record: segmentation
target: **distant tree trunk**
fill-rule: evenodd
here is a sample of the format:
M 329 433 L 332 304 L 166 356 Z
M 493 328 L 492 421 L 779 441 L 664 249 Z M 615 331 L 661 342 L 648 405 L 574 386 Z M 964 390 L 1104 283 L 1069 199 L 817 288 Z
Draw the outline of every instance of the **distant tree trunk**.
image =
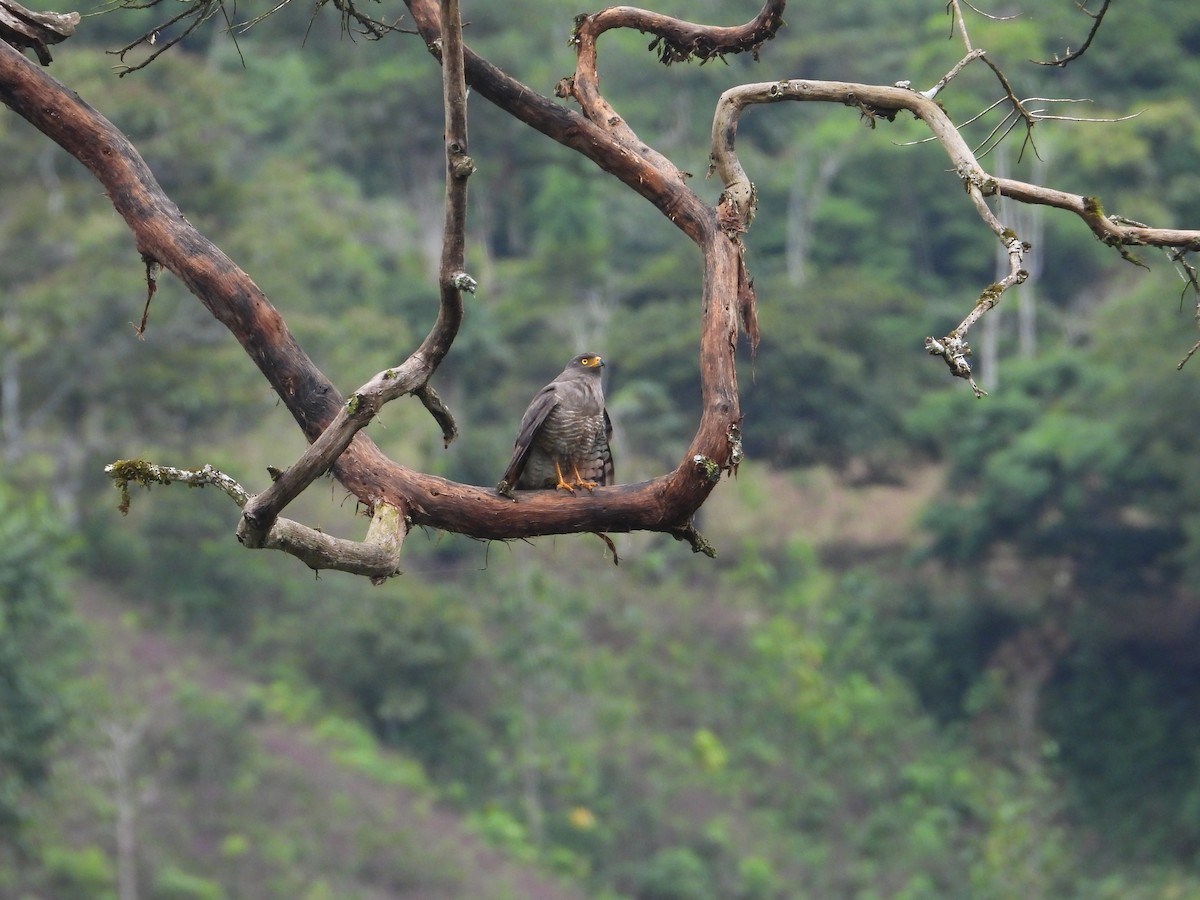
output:
M 815 238 L 813 220 L 817 207 L 828 192 L 829 186 L 842 168 L 845 157 L 843 153 L 828 152 L 824 154 L 808 153 L 799 153 L 788 199 L 787 214 L 786 268 L 789 282 L 796 286 L 802 285 L 806 277 L 811 247 Z
M 1015 226 L 1020 234 L 1026 235 L 1032 247 L 1026 257 L 1026 268 L 1029 274 L 1018 295 L 1018 352 L 1023 359 L 1033 359 L 1037 353 L 1037 312 L 1036 293 L 1043 267 L 1044 252 L 1043 241 L 1045 231 L 1043 207 L 1023 205 L 1019 209 L 1019 215 Z M 1046 141 L 1041 143 L 1039 153 L 1033 161 L 1033 178 L 1039 182 L 1047 176 L 1048 162 Z
M 1006 698 L 1010 719 L 1013 755 L 1018 764 L 1031 772 L 1042 765 L 1042 733 L 1039 723 L 1041 692 L 1053 675 L 1058 664 L 1071 646 L 1072 640 L 1063 628 L 1051 620 L 1040 625 L 1028 627 L 1019 632 L 996 651 L 988 667 L 999 672 L 1007 689 Z
M 136 775 L 136 756 L 150 721 L 150 714 L 143 714 L 134 722 L 128 725 L 112 722 L 105 723 L 102 728 L 110 743 L 102 755 L 107 772 L 112 782 L 115 813 L 115 836 L 117 863 L 118 900 L 138 900 L 137 859 L 137 818 L 140 807 L 149 796 L 139 788 Z
M 529 836 L 535 846 L 542 847 L 545 838 L 544 807 L 542 802 L 541 773 L 542 760 L 539 748 L 540 741 L 537 731 L 538 704 L 535 690 L 531 684 L 532 678 L 528 678 L 519 686 L 520 734 L 517 744 L 519 757 L 518 763 L 521 781 L 522 803 L 525 809 Z
M 999 217 L 1010 223 L 1014 231 L 1030 244 L 1025 259 L 1026 280 L 1010 290 L 1015 294 L 1017 317 L 1017 354 L 1022 359 L 1034 359 L 1037 348 L 1037 317 L 1036 288 L 1042 269 L 1042 241 L 1044 234 L 1044 215 L 1042 207 L 1012 202 L 1002 197 L 998 203 Z M 994 391 L 999 385 L 1001 325 L 1001 307 L 983 320 L 980 345 L 981 381 L 987 391 Z M 1011 163 L 1008 145 L 996 148 L 996 175 L 1002 178 L 1008 178 Z M 1002 247 L 998 247 L 996 255 L 996 278 L 1001 280 L 1008 271 L 1009 260 Z M 1047 165 L 1044 155 L 1037 155 L 1033 164 L 1035 180 L 1040 182 L 1046 175 Z
M 0 440 L 2 444 L 0 456 L 6 463 L 12 463 L 19 459 L 23 451 L 23 441 L 20 404 L 20 359 L 13 340 L 7 340 L 8 346 L 0 360 Z M 8 335 L 14 334 L 16 329 L 16 312 L 7 309 L 4 314 L 2 327 Z

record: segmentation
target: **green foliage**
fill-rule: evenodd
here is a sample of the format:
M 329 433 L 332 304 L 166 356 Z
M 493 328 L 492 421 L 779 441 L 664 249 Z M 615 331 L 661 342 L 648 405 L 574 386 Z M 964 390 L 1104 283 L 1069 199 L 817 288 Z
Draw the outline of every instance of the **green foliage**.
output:
M 709 900 L 716 897 L 712 885 L 712 874 L 701 858 L 688 847 L 673 847 L 660 850 L 640 868 L 637 878 L 638 883 L 637 896 L 640 900 Z
M 175 720 L 171 729 L 160 734 L 151 743 L 157 766 L 170 772 L 172 779 L 186 785 L 193 786 L 235 782 L 238 773 L 249 765 L 256 750 L 250 728 L 256 716 L 255 704 L 248 702 L 231 702 L 229 697 L 212 695 L 194 683 L 185 681 L 175 691 Z
M 468 823 L 474 831 L 487 840 L 491 845 L 501 849 L 514 858 L 531 863 L 537 859 L 537 850 L 524 824 L 515 816 L 500 808 L 492 806 L 475 813 L 468 817 Z
M 1056 820 L 1055 797 L 1052 787 L 1036 773 L 1027 773 L 1024 784 L 1017 788 L 1012 772 L 994 771 L 990 776 L 984 795 L 987 800 L 986 831 L 970 872 L 971 896 L 987 900 L 1000 900 L 1011 897 L 1087 896 L 1085 887 L 1076 883 L 1077 875 L 1065 831 Z
M 166 866 L 156 874 L 152 896 L 157 900 L 224 900 L 228 896 L 219 883 L 185 871 L 173 866 Z
M 986 665 L 995 650 L 1024 624 L 1057 621 L 1071 629 L 1072 645 L 1047 688 L 1045 721 L 1057 765 L 1072 794 L 1071 815 L 1101 831 L 1131 859 L 1155 864 L 1166 857 L 1186 858 L 1196 844 L 1195 800 L 1197 735 L 1191 734 L 1194 658 L 1154 623 L 1196 608 L 1189 582 L 1195 559 L 1192 524 L 1198 485 L 1190 459 L 1194 441 L 1187 420 L 1193 392 L 1170 366 L 1149 364 L 1144 349 L 1161 343 L 1179 321 L 1177 312 L 1161 305 L 1131 315 L 1132 305 L 1148 298 L 1134 293 L 1107 308 L 1104 323 L 1092 347 L 1006 368 L 1004 388 L 979 409 L 959 398 L 930 398 L 910 418 L 910 425 L 946 452 L 950 468 L 949 490 L 927 516 L 934 554 L 971 586 L 968 595 L 953 603 L 913 595 L 914 625 L 939 609 L 939 624 L 931 633 L 921 624 L 896 643 L 897 659 L 943 716 L 975 715 L 990 704 Z M 1057 830 L 1052 846 L 1035 834 L 1027 839 L 1054 856 L 1043 860 L 1042 875 L 1061 878 L 1069 863 Z M 1003 824 L 1009 839 L 1018 840 L 1030 817 L 1014 808 L 1014 824 Z M 1011 566 L 1014 557 L 1024 569 L 1017 577 L 986 578 Z M 1033 893 L 1059 891 L 1048 882 Z M 1170 821 L 1165 830 L 1149 824 Z
M 57 846 L 47 847 L 41 860 L 46 888 L 59 900 L 116 900 L 117 894 L 115 887 L 116 878 L 114 865 L 105 852 L 95 845 L 90 845 L 78 850 Z
M 155 491 L 119 522 L 99 465 L 134 448 L 237 460 L 238 475 L 257 490 L 265 463 L 286 466 L 302 443 L 247 358 L 168 276 L 161 279 L 145 343 L 120 331 L 145 301 L 141 261 L 84 172 L 52 155 L 20 123 L 0 117 L 4 377 L 19 373 L 25 441 L 12 468 L 25 483 L 48 478 L 81 509 L 88 576 L 132 599 L 148 624 L 184 635 L 264 685 L 225 693 L 218 677 L 175 673 L 159 683 L 169 697 L 138 758 L 161 800 L 142 812 L 141 850 L 150 896 L 521 896 L 447 851 L 430 784 L 506 857 L 556 872 L 601 897 L 1162 897 L 1197 893 L 1195 653 L 1162 623 L 1191 621 L 1200 556 L 1200 487 L 1194 473 L 1194 382 L 1171 371 L 1181 315 L 1162 280 L 1133 293 L 1083 226 L 1048 219 L 1039 313 L 1041 357 L 1026 366 L 1003 358 L 1000 388 L 978 403 L 920 353 L 920 337 L 954 326 L 993 274 L 993 247 L 934 146 L 895 147 L 920 135 L 911 122 L 864 124 L 853 111 L 775 108 L 745 115 L 738 145 L 762 200 L 747 246 L 765 340 L 741 371 L 749 467 L 828 465 L 864 481 L 902 481 L 918 459 L 945 466 L 949 487 L 924 519 L 931 548 L 907 563 L 911 534 L 886 547 L 806 536 L 809 512 L 744 479 L 730 486 L 754 517 L 742 528 L 705 513 L 699 527 L 721 531 L 719 561 L 700 570 L 666 539 L 632 539 L 616 572 L 586 536 L 486 552 L 464 541 L 408 542 L 405 576 L 378 590 L 235 546 L 229 500 L 176 488 Z M 286 8 L 237 39 L 214 35 L 113 86 L 106 62 L 79 39 L 121 43 L 156 11 L 96 18 L 61 54 L 54 70 L 131 132 L 173 196 L 266 290 L 315 359 L 346 389 L 409 353 L 433 319 L 442 168 L 437 68 L 417 43 L 340 41 L 320 16 L 300 48 L 310 11 Z M 697 415 L 696 251 L 638 197 L 473 97 L 470 265 L 483 287 L 437 383 L 464 425 L 463 439 L 445 454 L 423 413 L 390 408 L 371 435 L 404 462 L 483 485 L 496 482 L 526 399 L 582 343 L 608 357 L 624 481 L 675 465 Z M 1122 2 L 1081 65 L 1013 77 L 1047 95 L 1097 96 L 1101 110 L 1146 110 L 1130 124 L 1036 133 L 1055 185 L 1101 196 L 1109 209 L 1191 225 L 1197 214 L 1196 15 L 1186 3 Z M 600 60 L 606 92 L 643 137 L 698 175 L 705 169 L 712 100 L 729 84 L 785 75 L 931 83 L 958 59 L 942 9 L 922 0 L 813 5 L 754 61 L 656 69 L 637 35 L 605 35 Z M 49 515 L 2 497 L 0 671 L 18 671 L 0 705 L 0 759 L 18 761 L 0 803 L 14 817 L 48 766 L 62 730 L 66 657 L 54 650 L 71 619 L 57 590 Z M 58 776 L 76 804 L 46 836 L 37 877 L 0 872 L 0 892 L 29 883 L 28 895 L 111 897 L 110 801 L 77 764 Z M 1018 773 L 980 735 L 1008 695 L 994 658 L 1022 628 L 1062 619 L 1073 647 L 1041 694 L 1044 759 Z M 571 68 L 570 19 L 555 0 L 524 0 L 472 10 L 471 45 L 542 91 Z M 971 17 L 973 36 L 1006 66 L 1054 51 L 1089 23 L 1067 4 L 1032 4 L 1016 23 Z M 997 96 L 991 73 L 971 66 L 941 98 L 961 121 Z M 658 8 L 695 18 L 739 20 L 756 6 L 670 1 Z M 311 501 L 322 526 L 341 491 Z
M 927 523 L 934 535 L 936 551 L 947 559 L 977 560 L 1000 544 L 1012 542 L 1023 555 L 1071 556 L 1083 566 L 1080 575 L 1090 586 L 1114 588 L 1167 557 L 1183 543 L 1179 527 L 1152 516 L 1130 515 L 1128 511 L 1144 505 L 1152 477 L 1142 461 L 1143 436 L 1123 429 L 1115 417 L 1100 417 L 1098 399 L 1121 389 L 1122 373 L 1117 369 L 1089 362 L 1080 354 L 1067 354 L 1028 365 L 1013 365 L 1006 376 L 1004 396 L 979 415 L 968 414 L 962 397 L 932 397 L 909 420 L 914 431 L 945 442 L 951 457 L 954 496 L 930 511 Z
M 95 526 L 97 530 L 87 551 L 94 561 L 91 570 L 129 588 L 131 595 L 164 621 L 234 638 L 245 634 L 251 620 L 280 605 L 286 597 L 287 583 L 281 585 L 276 576 L 278 561 L 262 555 L 233 558 L 227 551 L 237 543 L 232 533 L 236 508 L 227 497 L 211 489 L 190 489 L 175 485 L 156 489 L 153 496 L 135 498 L 132 528 L 125 532 L 110 529 L 116 513 L 110 504 Z M 184 517 L 176 514 L 185 504 L 190 512 Z
M 1072 776 L 1071 783 L 1083 817 L 1109 832 L 1124 848 L 1127 860 L 1158 862 L 1166 858 L 1187 858 L 1200 843 L 1200 761 L 1195 748 L 1200 745 L 1196 701 L 1197 676 L 1193 668 L 1159 657 L 1136 644 L 1087 643 L 1068 662 L 1049 695 L 1051 731 L 1059 743 L 1062 762 Z M 1146 780 L 1146 772 L 1154 772 L 1153 781 Z
M 772 863 L 766 859 L 758 856 L 749 856 L 739 862 L 738 870 L 741 887 L 739 897 L 745 900 L 766 900 L 779 896 L 783 890 L 783 884 Z
M 334 746 L 330 757 L 345 768 L 362 773 L 378 784 L 415 788 L 427 788 L 427 781 L 423 770 L 420 765 L 406 758 L 389 756 L 381 752 L 379 744 L 370 731 L 353 720 L 327 715 L 317 723 L 314 730 L 316 735 Z
M 44 501 L 23 497 L 0 481 L 0 827 L 12 833 L 25 816 L 27 791 L 42 785 L 49 774 L 53 742 L 69 717 L 68 697 L 81 634 L 64 590 L 63 576 L 65 528 L 53 517 Z
M 394 596 L 371 590 L 348 590 L 343 595 L 319 601 L 308 616 L 297 652 L 307 673 L 333 696 L 349 698 L 380 739 L 405 746 L 435 771 L 444 771 L 449 758 L 482 779 L 489 768 L 482 748 L 472 746 L 477 738 L 469 723 L 463 722 L 446 701 L 459 681 L 477 639 L 470 615 L 451 593 L 433 587 L 413 585 L 400 604 Z
M 891 361 L 910 354 L 913 323 L 921 317 L 921 300 L 912 292 L 861 270 L 839 268 L 827 273 L 818 298 L 810 299 L 777 284 L 780 304 L 766 307 L 760 315 L 765 334 L 745 392 L 746 450 L 753 457 L 764 457 L 777 466 L 824 463 L 843 468 L 857 464 L 880 476 L 894 475 L 906 459 L 902 411 L 917 399 L 919 388 L 927 385 L 925 377 L 903 382 L 890 378 L 886 369 Z

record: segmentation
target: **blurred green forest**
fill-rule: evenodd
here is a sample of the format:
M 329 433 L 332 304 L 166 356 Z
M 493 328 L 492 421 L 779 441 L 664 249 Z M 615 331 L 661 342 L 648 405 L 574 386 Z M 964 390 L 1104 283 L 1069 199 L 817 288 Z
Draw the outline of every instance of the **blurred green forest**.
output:
M 405 574 L 380 587 L 237 546 L 233 504 L 213 492 L 159 487 L 122 518 L 102 466 L 121 457 L 224 469 L 254 491 L 303 449 L 302 436 L 240 348 L 175 281 L 162 278 L 144 341 L 132 333 L 145 299 L 144 268 L 123 225 L 84 169 L 6 110 L 0 111 L 0 509 L 0 896 L 62 900 L 138 896 L 158 899 L 572 897 L 703 900 L 790 898 L 1200 898 L 1200 467 L 1193 461 L 1198 364 L 1175 370 L 1195 338 L 1193 302 L 1166 256 L 1145 250 L 1139 269 L 1097 243 L 1081 222 L 1046 210 L 1029 214 L 1035 277 L 972 334 L 990 396 L 978 401 L 921 347 L 956 324 L 996 273 L 996 249 L 939 150 L 910 122 L 865 124 L 852 109 L 779 104 L 744 115 L 739 150 L 761 198 L 746 250 L 760 305 L 762 345 L 740 355 L 748 459 L 700 513 L 698 526 L 719 550 L 711 561 L 660 535 L 618 536 L 619 568 L 591 535 L 501 545 L 417 532 L 405 548 Z M 414 35 L 371 42 L 343 32 L 335 10 L 295 3 L 232 36 L 219 17 L 145 70 L 117 79 L 108 54 L 158 23 L 165 11 L 92 9 L 49 70 L 128 133 L 179 207 L 262 286 L 316 362 L 345 391 L 406 356 L 435 318 L 443 167 L 439 69 Z M 605 354 L 619 478 L 636 482 L 674 467 L 698 418 L 698 254 L 657 212 L 592 166 L 472 97 L 469 267 L 481 287 L 436 382 L 463 430 L 448 451 L 422 408 L 396 401 L 369 427 L 372 438 L 404 464 L 478 485 L 497 482 L 527 398 L 581 348 Z M 1025 97 L 1090 98 L 1048 111 L 1120 123 L 1044 122 L 1023 154 L 1016 134 L 983 161 L 992 170 L 1101 198 L 1106 210 L 1162 226 L 1200 227 L 1200 8 L 1191 0 L 1116 2 L 1088 54 L 1064 70 L 1028 64 L 1079 45 L 1091 22 L 1068 0 L 1025 0 L 1006 21 L 968 14 L 973 36 Z M 795 2 L 761 58 L 661 68 L 641 35 L 606 34 L 599 47 L 603 89 L 618 111 L 715 201 L 720 185 L 705 181 L 711 114 L 718 94 L 733 84 L 797 76 L 929 86 L 962 55 L 941 1 Z M 567 40 L 578 8 L 550 0 L 464 1 L 469 45 L 543 94 L 574 67 Z M 331 481 L 288 513 L 331 532 L 361 536 L 353 499 Z M 1000 97 L 995 76 L 976 64 L 939 97 L 960 122 Z M 721 25 L 750 19 L 758 3 L 666 0 L 654 8 Z M 967 129 L 972 145 L 985 141 L 996 115 Z M 227 7 L 234 23 L 266 10 Z

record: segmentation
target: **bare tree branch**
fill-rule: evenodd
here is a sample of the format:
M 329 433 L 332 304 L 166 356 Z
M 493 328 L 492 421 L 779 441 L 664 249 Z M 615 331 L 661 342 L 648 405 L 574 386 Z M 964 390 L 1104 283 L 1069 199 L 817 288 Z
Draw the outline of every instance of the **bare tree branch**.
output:
M 283 551 L 298 558 L 314 570 L 333 569 L 369 577 L 378 582 L 398 574 L 401 550 L 406 532 L 405 520 L 394 506 L 383 502 L 376 504 L 365 539 L 360 542 L 335 537 L 288 519 L 277 518 L 258 546 Z M 127 514 L 131 501 L 129 487 L 131 483 L 148 488 L 155 484 L 183 483 L 193 487 L 215 486 L 228 495 L 241 508 L 252 499 L 250 493 L 233 478 L 209 465 L 197 470 L 184 469 L 137 460 L 118 460 L 104 468 L 122 495 L 120 510 Z M 246 523 L 239 523 L 238 535 L 241 540 Z
M 197 470 L 182 469 L 150 463 L 144 460 L 120 460 L 105 466 L 104 470 L 121 493 L 122 498 L 119 507 L 122 514 L 127 514 L 131 504 L 129 489 L 130 482 L 148 488 L 154 484 L 166 485 L 178 482 L 194 487 L 215 486 L 230 496 L 239 507 L 243 507 L 251 495 L 238 482 L 209 464 Z
M 673 534 L 700 552 L 712 552 L 691 521 L 723 473 L 735 471 L 743 456 L 735 354 L 740 326 L 755 334 L 755 300 L 741 244 L 755 214 L 756 191 L 734 152 L 739 115 L 747 105 L 789 100 L 847 104 L 872 123 L 907 112 L 922 121 L 950 158 L 953 170 L 984 223 L 998 237 L 1008 258 L 1008 274 L 982 290 L 970 313 L 952 333 L 926 343 L 960 377 L 971 380 L 967 332 L 1025 273 L 1021 263 L 1028 245 L 991 210 L 988 200 L 997 196 L 1066 210 L 1080 217 L 1096 236 L 1130 259 L 1129 246 L 1148 245 L 1173 248 L 1184 266 L 1182 254 L 1200 249 L 1200 232 L 1148 227 L 1104 212 L 1098 200 L 989 174 L 934 97 L 965 64 L 986 56 L 972 48 L 957 0 L 949 3 L 968 53 L 935 87 L 926 93 L 899 87 L 797 79 L 740 86 L 724 93 L 714 113 L 712 163 L 725 188 L 715 209 L 701 200 L 672 162 L 643 143 L 600 93 L 597 60 L 598 36 L 614 28 L 632 28 L 655 35 L 651 47 L 664 63 L 757 51 L 781 27 L 784 0 L 767 0 L 754 20 L 737 27 L 708 27 L 623 6 L 576 20 L 576 74 L 560 84 L 559 93 L 579 102 L 579 112 L 527 88 L 462 45 L 457 0 L 405 0 L 421 39 L 443 66 L 447 178 L 437 321 L 420 346 L 399 365 L 383 370 L 345 400 L 297 344 L 281 317 L 249 276 L 187 222 L 128 141 L 112 124 L 7 43 L 0 43 L 0 100 L 77 158 L 95 175 L 134 236 L 135 248 L 148 268 L 160 265 L 175 274 L 240 342 L 300 426 L 311 447 L 260 494 L 245 499 L 238 535 L 246 546 L 282 548 L 316 568 L 338 568 L 383 579 L 396 572 L 404 536 L 416 524 L 488 539 L 512 539 L 544 534 L 649 530 Z M 456 336 L 463 313 L 462 292 L 475 286 L 464 270 L 466 182 L 474 166 L 467 154 L 465 84 L 502 110 L 592 161 L 648 201 L 696 244 L 701 264 L 699 376 L 702 402 L 696 433 L 674 471 L 646 483 L 600 487 L 588 495 L 567 497 L 553 491 L 517 491 L 515 503 L 486 488 L 460 484 L 411 470 L 385 457 L 363 430 L 386 403 L 405 394 L 416 394 L 450 441 L 455 431 L 454 419 L 428 383 Z M 279 518 L 281 511 L 313 481 L 330 471 L 374 517 L 365 542 L 343 542 Z M 1000 135 L 1024 118 L 1028 132 L 1038 113 L 1026 109 L 994 65 L 1012 111 L 994 133 Z
M 32 49 L 43 67 L 53 62 L 47 45 L 61 42 L 71 36 L 80 20 L 80 15 L 76 12 L 63 14 L 51 12 L 33 12 L 13 0 L 0 0 L 0 42 L 5 42 L 19 49 Z
M 1089 31 L 1082 45 L 1075 51 L 1068 51 L 1062 56 L 1056 54 L 1053 60 L 1030 60 L 1035 64 L 1045 66 L 1064 67 L 1073 61 L 1081 57 L 1089 48 L 1100 27 L 1111 4 L 1111 0 L 1104 0 L 1098 12 L 1092 13 L 1087 9 L 1085 4 L 1076 2 L 1077 8 L 1093 20 Z
M 737 330 L 738 286 L 745 280 L 738 247 L 718 229 L 714 212 L 685 187 L 678 170 L 655 167 L 579 115 L 524 87 L 467 51 L 466 78 L 484 95 L 526 122 L 582 152 L 655 203 L 701 247 L 704 261 L 701 385 L 704 404 L 699 430 L 677 470 L 651 482 L 598 489 L 594 496 L 571 498 L 524 491 L 516 505 L 493 492 L 415 472 L 388 460 L 360 430 L 384 401 L 425 384 L 430 361 L 418 351 L 400 368 L 381 373 L 346 402 L 296 343 L 277 311 L 245 273 L 192 227 L 165 195 L 140 156 L 113 125 L 6 45 L 0 48 L 0 99 L 91 169 L 132 232 L 138 253 L 172 271 L 241 342 L 316 447 L 254 500 L 252 542 L 263 541 L 261 524 L 272 522 L 301 485 L 329 468 L 342 484 L 371 509 L 385 502 L 398 510 L 403 521 L 485 538 L 511 539 L 539 534 L 654 530 L 672 533 L 700 547 L 691 518 L 734 457 L 736 445 L 729 436 L 740 419 L 733 356 Z M 440 15 L 429 0 L 413 0 L 412 7 L 428 46 L 440 47 Z M 427 346 L 437 352 L 437 337 Z
M 934 99 L 949 82 L 960 73 L 965 66 L 984 55 L 984 51 L 980 49 L 972 49 L 961 59 L 929 89 L 923 93 L 930 99 Z M 908 83 L 899 86 L 908 87 Z
M 224 12 L 223 0 L 194 0 L 181 11 L 166 21 L 154 27 L 123 47 L 111 52 L 124 64 L 127 54 L 140 47 L 155 47 L 146 58 L 133 65 L 123 65 L 117 72 L 121 77 L 147 67 L 161 55 L 176 45 L 219 12 Z M 151 0 L 145 4 L 133 2 L 124 4 L 125 8 L 139 9 L 155 5 L 161 0 Z M 163 36 L 182 22 L 188 23 L 180 31 Z
M 621 141 L 653 159 L 657 168 L 683 177 L 674 164 L 641 142 L 600 93 L 597 63 L 597 41 L 602 34 L 612 29 L 633 29 L 656 36 L 649 49 L 660 49 L 660 60 L 666 64 L 697 58 L 703 62 L 732 53 L 752 52 L 756 59 L 761 45 L 772 38 L 782 23 L 783 0 L 769 0 L 755 18 L 743 26 L 725 28 L 699 25 L 633 7 L 611 7 L 593 15 L 581 15 L 577 17 L 572 40 L 577 52 L 577 64 L 574 76 L 561 82 L 557 93 L 561 96 L 571 96 L 577 101 L 587 119 Z
M 856 108 L 867 117 L 891 119 L 901 110 L 910 112 L 924 123 L 946 152 L 982 220 L 1002 242 L 1010 259 L 1010 272 L 1004 279 L 984 289 L 969 315 L 945 338 L 926 338 L 927 351 L 944 359 L 954 375 L 968 380 L 978 397 L 984 394 L 972 378 L 966 334 L 977 319 L 998 302 L 1004 291 L 1028 277 L 1021 265 L 1027 246 L 1013 230 L 1002 224 L 985 202 L 987 197 L 999 195 L 1023 202 L 1054 207 L 1079 215 L 1097 237 L 1129 258 L 1127 246 L 1151 245 L 1191 251 L 1200 250 L 1200 231 L 1152 228 L 1105 214 L 1098 200 L 1006 178 L 997 178 L 985 171 L 943 108 L 923 93 L 904 87 L 818 81 L 795 80 L 737 86 L 725 92 L 718 103 L 713 124 L 712 164 L 725 186 L 721 204 L 745 231 L 754 215 L 754 187 L 738 161 L 734 146 L 740 111 L 749 105 L 790 100 L 840 103 Z
M 468 153 L 467 118 L 462 29 L 458 0 L 441 0 L 442 32 L 443 103 L 445 111 L 446 186 L 442 252 L 439 278 L 440 300 L 438 320 L 416 353 L 429 361 L 430 369 L 436 369 L 454 341 L 463 317 L 462 290 L 475 291 L 475 282 L 465 272 L 465 232 L 467 209 L 467 181 L 476 168 Z
M 444 42 L 440 49 L 443 63 L 443 99 L 445 111 L 446 193 L 440 285 L 439 316 L 420 347 L 400 366 L 380 373 L 352 395 L 329 426 L 309 447 L 304 454 L 263 492 L 245 504 L 238 538 L 248 547 L 264 547 L 277 515 L 318 477 L 331 468 L 360 429 L 366 426 L 387 402 L 405 394 L 416 392 L 441 426 L 446 443 L 455 431 L 451 414 L 427 383 L 455 339 L 463 317 L 462 289 L 474 290 L 474 281 L 464 273 L 467 182 L 475 167 L 467 152 L 466 93 L 462 59 L 462 39 L 458 0 L 442 0 L 440 12 Z

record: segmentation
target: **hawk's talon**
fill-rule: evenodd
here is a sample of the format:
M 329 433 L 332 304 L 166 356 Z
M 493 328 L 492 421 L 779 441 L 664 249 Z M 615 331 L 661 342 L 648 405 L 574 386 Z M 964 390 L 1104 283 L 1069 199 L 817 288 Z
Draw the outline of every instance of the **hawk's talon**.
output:
M 589 492 L 592 492 L 598 483 L 584 479 L 580 473 L 576 464 L 572 466 L 574 477 L 574 486 L 586 488 Z
M 557 461 L 555 463 L 555 471 L 557 478 L 557 484 L 554 486 L 559 490 L 565 490 L 574 495 L 575 491 L 574 487 L 564 479 L 561 469 Z

